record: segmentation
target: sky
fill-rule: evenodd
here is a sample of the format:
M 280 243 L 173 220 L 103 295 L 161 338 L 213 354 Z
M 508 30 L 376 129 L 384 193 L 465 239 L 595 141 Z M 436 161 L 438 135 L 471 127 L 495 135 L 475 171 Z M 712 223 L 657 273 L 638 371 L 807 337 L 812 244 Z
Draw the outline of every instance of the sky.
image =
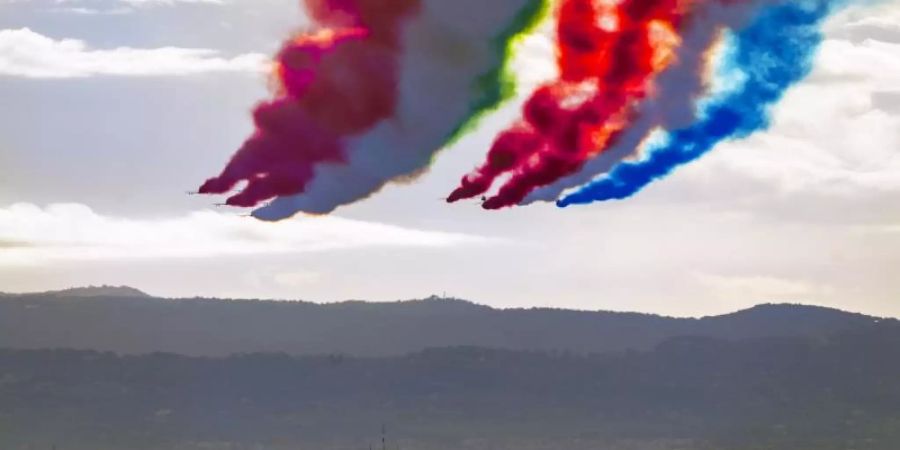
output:
M 720 314 L 766 302 L 798 302 L 900 318 L 900 11 L 900 1 L 863 2 L 830 19 L 813 75 L 791 91 L 775 111 L 770 131 L 729 143 L 630 200 L 561 209 L 548 204 L 486 212 L 473 202 L 449 206 L 443 200 L 462 174 L 479 163 L 494 134 L 515 118 L 516 101 L 485 120 L 475 132 L 441 152 L 433 168 L 414 182 L 389 186 L 379 194 L 326 217 L 299 217 L 270 225 L 214 205 L 217 199 L 185 195 L 221 167 L 252 129 L 249 109 L 268 96 L 266 62 L 286 36 L 308 24 L 296 0 L 0 0 L 0 292 L 27 292 L 85 285 L 130 285 L 159 296 L 294 299 L 328 302 L 352 299 L 387 301 L 445 294 L 497 307 L 545 307 L 637 311 L 679 316 Z

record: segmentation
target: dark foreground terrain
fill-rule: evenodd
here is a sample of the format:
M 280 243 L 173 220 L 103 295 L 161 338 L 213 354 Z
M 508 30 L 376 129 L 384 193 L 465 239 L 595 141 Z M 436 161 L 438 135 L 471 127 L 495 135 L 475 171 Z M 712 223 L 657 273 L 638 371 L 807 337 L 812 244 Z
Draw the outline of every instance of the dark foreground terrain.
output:
M 900 323 L 810 307 L 768 306 L 721 318 L 685 322 L 681 335 L 664 336 L 652 326 L 630 331 L 643 344 L 599 352 L 577 351 L 614 345 L 590 342 L 595 335 L 628 328 L 613 319 L 654 323 L 667 330 L 676 318 L 537 310 L 506 313 L 462 303 L 422 303 L 380 306 L 353 304 L 341 308 L 393 309 L 381 323 L 378 314 L 369 314 L 364 330 L 384 329 L 385 340 L 373 345 L 390 355 L 350 356 L 359 346 L 321 356 L 258 351 L 221 357 L 151 353 L 126 355 L 85 350 L 13 349 L 2 339 L 0 354 L 0 449 L 117 450 L 316 450 L 380 448 L 381 425 L 387 425 L 390 449 L 569 450 L 895 450 L 900 449 Z M 390 337 L 399 330 L 433 336 L 436 331 L 411 325 L 422 318 L 407 311 L 405 321 L 397 311 L 437 305 L 430 317 L 453 317 L 458 309 L 500 316 L 501 330 L 536 330 L 553 337 L 548 323 L 563 317 L 581 325 L 557 329 L 566 340 L 549 341 L 576 343 L 575 335 L 582 332 L 583 346 L 565 349 L 527 348 L 536 334 L 504 335 L 506 347 L 448 341 L 446 347 L 403 353 L 413 342 L 392 350 Z M 80 321 L 89 319 L 124 340 L 140 315 L 128 301 L 153 311 L 163 299 L 87 299 L 93 315 L 68 314 L 72 342 L 84 343 Z M 42 308 L 56 321 L 83 304 L 84 298 L 1 299 L 5 312 L 23 305 L 35 305 L 18 317 L 23 321 Z M 163 303 L 167 307 L 252 310 L 253 303 L 207 303 Z M 221 330 L 207 341 L 226 342 L 245 330 Z M 127 345 L 150 341 L 143 328 L 136 327 Z M 40 330 L 3 329 L 0 334 L 40 336 Z M 711 327 L 725 336 L 710 332 L 709 320 L 730 320 L 731 329 Z M 318 331 L 321 335 L 341 335 L 342 329 Z M 4 327 L 24 327 L 4 316 Z M 337 322 L 349 321 L 337 311 L 330 311 Z M 745 336 L 759 319 L 757 336 Z M 114 305 L 126 305 L 130 312 L 123 315 Z M 105 306 L 114 312 L 97 318 Z M 55 341 L 53 347 L 66 348 L 65 341 Z M 338 342 L 361 342 L 359 337 Z M 282 305 L 258 304 L 267 309 Z M 290 345 L 304 344 L 298 337 Z

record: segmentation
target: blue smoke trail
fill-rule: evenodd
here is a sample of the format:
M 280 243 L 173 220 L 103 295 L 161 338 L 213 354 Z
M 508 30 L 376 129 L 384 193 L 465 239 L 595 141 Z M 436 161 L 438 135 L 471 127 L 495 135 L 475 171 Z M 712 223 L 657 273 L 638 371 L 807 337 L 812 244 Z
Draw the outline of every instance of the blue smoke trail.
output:
M 846 2 L 842 0 L 788 0 L 787 3 L 765 8 L 749 26 L 735 34 L 732 52 L 726 64 L 728 70 L 738 73 L 743 79 L 739 86 L 717 98 L 710 99 L 703 109 L 700 119 L 689 127 L 670 132 L 665 142 L 650 149 L 646 157 L 637 161 L 620 163 L 609 173 L 559 200 L 558 207 L 631 197 L 654 181 L 667 175 L 676 168 L 697 159 L 712 149 L 723 140 L 744 138 L 769 126 L 769 110 L 783 95 L 788 88 L 808 75 L 812 68 L 813 57 L 823 38 L 820 28 L 824 19 Z

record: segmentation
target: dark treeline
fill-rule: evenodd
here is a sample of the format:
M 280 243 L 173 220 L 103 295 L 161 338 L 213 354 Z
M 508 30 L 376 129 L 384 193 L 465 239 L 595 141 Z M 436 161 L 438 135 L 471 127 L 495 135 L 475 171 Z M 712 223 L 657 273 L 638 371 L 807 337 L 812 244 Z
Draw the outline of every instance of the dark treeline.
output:
M 336 356 L 300 357 L 283 354 L 247 354 L 218 359 L 159 354 L 132 356 L 72 350 L 0 350 L 0 445 L 1 449 L 118 450 L 364 449 L 378 440 L 381 424 L 388 424 L 391 445 L 411 450 L 461 449 L 498 450 L 530 449 L 837 450 L 896 450 L 900 443 L 900 326 L 890 321 L 864 325 L 822 337 L 777 337 L 728 340 L 704 337 L 671 338 L 648 351 L 626 351 L 594 355 L 496 350 L 465 347 L 428 350 L 402 356 L 367 358 Z
M 816 337 L 874 322 L 875 318 L 828 309 L 793 305 L 765 305 L 737 313 L 702 319 L 680 319 L 640 314 L 539 309 L 498 310 L 458 300 L 438 299 L 380 304 L 354 302 L 326 305 L 298 302 L 195 300 L 170 300 L 132 295 L 117 297 L 84 297 L 82 290 L 38 295 L 0 297 L 0 347 L 23 349 L 67 348 L 134 354 L 166 352 L 195 356 L 227 356 L 233 353 L 282 352 L 294 355 L 343 354 L 358 356 L 397 356 L 436 347 L 469 346 L 514 350 L 569 351 L 579 353 L 597 353 L 628 350 L 649 350 L 665 340 L 680 336 L 701 336 L 726 339 L 740 339 L 782 336 Z M 106 289 L 99 293 L 117 292 Z

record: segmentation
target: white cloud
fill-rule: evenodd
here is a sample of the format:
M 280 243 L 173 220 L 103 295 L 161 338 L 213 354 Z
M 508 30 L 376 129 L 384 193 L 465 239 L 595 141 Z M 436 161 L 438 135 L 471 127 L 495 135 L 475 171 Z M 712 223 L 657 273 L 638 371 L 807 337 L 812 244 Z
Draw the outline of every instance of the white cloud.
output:
M 216 4 L 225 4 L 226 0 L 112 0 L 116 3 L 122 3 L 134 5 L 173 5 L 181 3 L 193 3 Z M 53 3 L 62 4 L 87 4 L 106 3 L 95 0 L 93 1 L 87 0 L 54 0 Z M 34 0 L 0 0 L 0 4 L 29 3 L 34 3 Z
M 757 201 L 804 203 L 804 198 L 817 197 L 833 206 L 865 200 L 870 208 L 876 201 L 888 205 L 895 204 L 900 191 L 900 55 L 900 5 L 892 4 L 873 9 L 862 7 L 852 8 L 831 20 L 827 27 L 827 38 L 817 55 L 814 70 L 809 78 L 789 91 L 773 112 L 771 129 L 743 140 L 726 143 L 696 164 L 684 168 L 675 178 L 687 184 L 700 182 L 708 196 L 720 191 L 732 204 L 745 201 L 757 211 L 767 209 Z
M 39 7 L 37 11 L 78 15 L 114 15 L 131 14 L 138 10 L 161 6 L 168 7 L 186 4 L 218 5 L 226 5 L 226 0 L 0 0 L 0 6 L 7 5 L 29 5 Z
M 223 4 L 226 2 L 223 0 L 120 0 L 121 2 L 136 5 L 172 5 L 180 3 L 195 3 L 218 4 Z
M 217 50 L 168 47 L 148 49 L 121 47 L 110 49 L 92 49 L 83 41 L 72 39 L 54 39 L 35 32 L 27 28 L 0 30 L 0 75 L 33 78 L 72 78 L 96 76 L 167 76 L 190 75 L 212 72 L 244 72 L 257 73 L 265 70 L 267 57 L 260 54 L 245 54 L 230 58 L 223 57 Z
M 249 218 L 211 211 L 199 211 L 180 217 L 153 219 L 127 219 L 102 215 L 81 204 L 55 204 L 45 208 L 23 203 L 0 209 L 0 266 L 23 266 L 70 261 L 123 260 L 182 258 L 205 258 L 246 255 L 279 255 L 332 250 L 378 247 L 420 247 L 431 248 L 490 243 L 489 239 L 461 234 L 418 230 L 336 217 L 308 217 L 276 223 L 265 223 Z M 295 281 L 296 277 L 285 275 L 285 282 Z
M 833 288 L 816 281 L 810 281 L 762 275 L 723 275 L 698 272 L 694 274 L 695 281 L 714 298 L 721 302 L 733 302 L 744 305 L 748 302 L 794 302 L 833 294 Z

